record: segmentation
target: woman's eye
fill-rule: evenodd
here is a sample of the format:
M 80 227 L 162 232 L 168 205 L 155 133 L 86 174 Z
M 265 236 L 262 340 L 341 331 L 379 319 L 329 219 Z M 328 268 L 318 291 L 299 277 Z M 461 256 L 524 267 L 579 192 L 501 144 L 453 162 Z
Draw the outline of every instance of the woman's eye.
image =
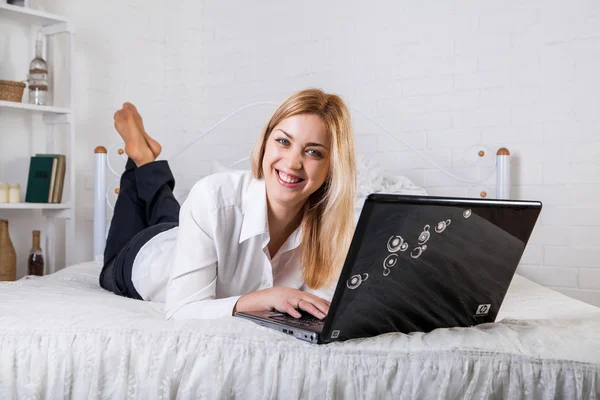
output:
M 310 155 L 315 157 L 322 158 L 322 153 L 316 150 L 315 150 L 310 149 L 306 151 L 310 154 Z
M 278 138 L 280 139 L 275 140 L 279 143 L 283 145 L 289 145 L 290 143 L 287 139 L 283 138 Z

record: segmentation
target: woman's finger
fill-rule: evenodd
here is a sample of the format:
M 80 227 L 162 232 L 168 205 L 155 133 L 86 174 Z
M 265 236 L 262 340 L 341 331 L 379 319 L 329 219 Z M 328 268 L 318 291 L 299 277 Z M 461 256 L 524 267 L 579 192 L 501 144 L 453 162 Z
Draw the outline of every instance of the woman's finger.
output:
M 284 312 L 285 312 L 295 318 L 300 318 L 301 314 L 297 311 L 293 304 L 291 304 L 289 300 L 285 301 L 283 305 L 282 310 L 278 310 Z
M 301 300 L 301 301 L 310 303 L 311 304 L 316 307 L 319 311 L 326 315 L 328 313 L 329 309 L 329 305 L 326 301 L 315 296 L 311 296 L 313 297 L 306 297 Z
M 309 313 L 319 319 L 322 319 L 327 315 L 321 311 L 311 303 L 307 301 L 303 300 L 302 299 L 299 303 L 300 308 L 304 311 Z
M 310 301 L 314 304 L 318 302 L 324 303 L 327 307 L 330 307 L 330 302 L 313 294 L 301 292 L 302 299 L 306 299 L 308 298 L 312 299 Z

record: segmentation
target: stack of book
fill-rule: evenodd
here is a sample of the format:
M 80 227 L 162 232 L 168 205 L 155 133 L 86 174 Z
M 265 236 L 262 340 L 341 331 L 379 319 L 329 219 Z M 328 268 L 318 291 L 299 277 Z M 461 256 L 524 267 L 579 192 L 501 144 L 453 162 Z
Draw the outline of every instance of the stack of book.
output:
M 25 201 L 32 203 L 61 203 L 66 167 L 66 159 L 65 155 L 59 154 L 37 154 L 31 157 Z

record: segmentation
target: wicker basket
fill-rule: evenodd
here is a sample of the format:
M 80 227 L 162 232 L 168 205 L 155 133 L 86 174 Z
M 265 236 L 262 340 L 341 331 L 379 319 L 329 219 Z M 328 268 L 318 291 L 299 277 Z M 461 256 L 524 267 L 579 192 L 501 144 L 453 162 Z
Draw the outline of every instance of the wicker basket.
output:
M 25 83 L 13 81 L 0 80 L 0 100 L 10 101 L 15 102 L 21 102 L 23 94 L 24 88 L 26 87 Z

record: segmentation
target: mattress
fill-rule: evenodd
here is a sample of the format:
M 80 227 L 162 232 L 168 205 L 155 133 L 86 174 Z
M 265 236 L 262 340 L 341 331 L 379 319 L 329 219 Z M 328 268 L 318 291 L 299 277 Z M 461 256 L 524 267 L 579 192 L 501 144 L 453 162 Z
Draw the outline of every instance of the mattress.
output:
M 98 287 L 99 263 L 91 262 L 72 266 L 46 277 L 28 277 L 15 282 L 0 284 L 0 397 L 13 398 L 137 399 L 240 398 L 392 398 L 401 399 L 428 398 L 596 398 L 600 392 L 600 309 L 570 298 L 515 275 L 496 323 L 467 328 L 438 329 L 428 333 L 392 334 L 325 345 L 313 345 L 234 317 L 200 321 L 164 321 L 162 304 L 121 298 Z

